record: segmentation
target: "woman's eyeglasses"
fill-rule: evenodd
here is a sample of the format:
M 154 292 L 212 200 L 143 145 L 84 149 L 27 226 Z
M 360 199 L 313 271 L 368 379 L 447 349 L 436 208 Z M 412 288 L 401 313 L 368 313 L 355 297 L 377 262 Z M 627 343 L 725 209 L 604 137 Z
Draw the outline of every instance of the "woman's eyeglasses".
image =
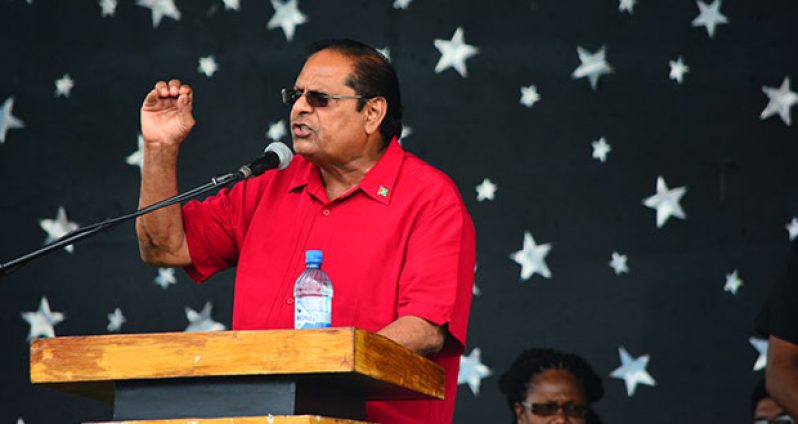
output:
M 293 88 L 288 89 L 282 89 L 281 92 L 282 100 L 284 104 L 291 106 L 300 98 L 304 95 L 308 104 L 313 107 L 327 107 L 330 99 L 369 99 L 363 96 L 343 95 L 333 95 L 311 90 L 301 90 Z

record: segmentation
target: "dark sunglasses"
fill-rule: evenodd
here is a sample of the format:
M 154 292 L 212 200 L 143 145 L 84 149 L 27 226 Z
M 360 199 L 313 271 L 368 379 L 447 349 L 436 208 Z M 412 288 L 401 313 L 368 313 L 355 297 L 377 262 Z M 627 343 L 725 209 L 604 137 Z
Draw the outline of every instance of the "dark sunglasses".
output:
M 301 97 L 305 95 L 308 104 L 313 107 L 327 107 L 330 99 L 368 99 L 367 97 L 361 96 L 339 95 L 333 95 L 311 90 L 301 90 L 293 88 L 281 89 L 282 102 L 287 105 L 292 106 Z
M 565 416 L 573 418 L 586 418 L 589 409 L 588 406 L 575 404 L 571 402 L 562 404 L 554 402 L 542 403 L 519 402 L 526 409 L 531 411 L 535 415 L 547 417 L 555 415 L 561 408 Z
M 758 417 L 754 419 L 753 423 L 756 424 L 793 424 L 796 422 L 788 415 L 782 414 L 770 421 L 764 418 L 760 418 Z

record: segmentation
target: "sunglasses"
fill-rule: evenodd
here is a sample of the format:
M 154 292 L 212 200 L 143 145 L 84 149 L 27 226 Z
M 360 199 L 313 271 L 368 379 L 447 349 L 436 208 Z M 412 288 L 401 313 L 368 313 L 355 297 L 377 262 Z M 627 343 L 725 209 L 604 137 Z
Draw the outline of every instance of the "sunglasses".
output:
M 339 95 L 333 95 L 321 92 L 309 90 L 301 90 L 293 88 L 281 89 L 282 102 L 287 105 L 292 106 L 300 98 L 304 95 L 308 104 L 313 107 L 327 107 L 330 99 L 369 99 L 363 96 Z
M 793 424 L 796 422 L 788 415 L 782 414 L 770 421 L 764 418 L 755 418 L 753 422 L 755 424 Z
M 532 412 L 532 414 L 546 417 L 555 415 L 561 408 L 564 415 L 573 418 L 586 418 L 589 408 L 585 405 L 580 405 L 569 402 L 562 404 L 554 402 L 542 403 L 519 402 L 526 409 Z

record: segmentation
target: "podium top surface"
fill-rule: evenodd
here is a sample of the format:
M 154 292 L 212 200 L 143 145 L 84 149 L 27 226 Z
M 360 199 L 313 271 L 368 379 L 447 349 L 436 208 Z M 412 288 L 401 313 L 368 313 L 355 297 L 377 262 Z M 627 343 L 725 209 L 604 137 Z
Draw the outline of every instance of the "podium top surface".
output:
M 310 330 L 275 330 L 190 333 L 162 333 L 63 337 L 33 340 L 30 350 L 31 355 L 30 374 L 32 383 L 111 383 L 115 381 L 205 377 L 344 374 L 382 386 L 388 385 L 403 391 L 419 394 L 418 398 L 444 398 L 444 371 L 440 366 L 384 337 L 356 328 L 348 327 Z

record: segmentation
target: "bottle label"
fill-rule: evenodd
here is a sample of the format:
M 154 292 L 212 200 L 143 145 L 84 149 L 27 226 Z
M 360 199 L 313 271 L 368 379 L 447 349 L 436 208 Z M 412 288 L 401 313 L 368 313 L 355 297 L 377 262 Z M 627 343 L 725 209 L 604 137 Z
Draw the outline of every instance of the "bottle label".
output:
M 323 328 L 327 328 L 331 326 L 331 314 L 330 299 L 323 296 L 308 296 L 295 298 L 295 329 Z

